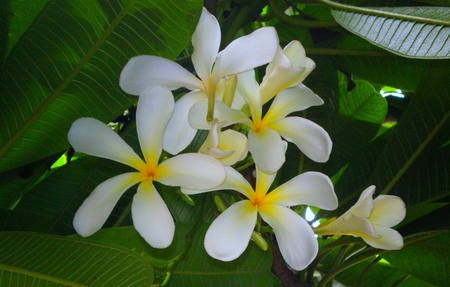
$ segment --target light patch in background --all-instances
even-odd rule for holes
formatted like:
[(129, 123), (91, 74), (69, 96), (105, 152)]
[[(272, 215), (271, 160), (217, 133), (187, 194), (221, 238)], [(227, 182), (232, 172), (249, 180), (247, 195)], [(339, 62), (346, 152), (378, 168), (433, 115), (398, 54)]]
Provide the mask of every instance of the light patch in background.
[(380, 94), (385, 98), (389, 96), (400, 98), (405, 98), (405, 97), (401, 89), (399, 89), (387, 86), (385, 86), (380, 90)]

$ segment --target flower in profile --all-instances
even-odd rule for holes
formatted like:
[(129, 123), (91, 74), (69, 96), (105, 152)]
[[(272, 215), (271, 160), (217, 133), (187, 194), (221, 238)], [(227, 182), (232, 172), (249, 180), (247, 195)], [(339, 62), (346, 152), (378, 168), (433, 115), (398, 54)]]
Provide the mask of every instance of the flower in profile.
[(219, 160), (225, 166), (230, 166), (243, 159), (247, 156), (248, 148), (247, 137), (241, 133), (229, 129), (222, 132), (220, 127), (224, 124), (219, 122), (217, 119), (214, 119), (211, 128), (207, 137), (202, 145), (199, 150), (199, 153), (209, 155)]
[[(250, 110), (251, 119), (241, 111), (233, 109), (221, 102), (216, 102), (216, 116), (221, 121), (225, 121), (229, 124), (241, 123), (249, 127), (248, 135), (249, 149), (257, 166), (265, 172), (270, 173), (276, 172), (285, 161), (286, 145), (282, 138), (293, 143), (309, 158), (317, 162), (326, 162), (331, 152), (332, 142), (328, 134), (323, 128), (311, 121), (297, 116), (286, 117), (291, 113), (304, 110), (309, 107), (323, 104), (323, 100), (308, 88), (301, 84), (282, 90), (274, 99), (267, 113), (263, 117), (262, 100), (260, 93), (260, 87), (256, 81), (253, 70), (238, 75), (237, 89), (239, 93), (245, 100)], [(205, 103), (199, 102), (192, 107), (189, 114), (189, 118), (191, 125), (200, 129), (209, 129), (209, 125), (204, 121), (205, 109)]]
[(225, 49), (219, 52), (221, 37), (220, 27), (215, 17), (204, 8), (192, 39), (193, 50), (192, 61), (199, 79), (178, 64), (167, 59), (155, 56), (138, 56), (131, 59), (124, 68), (120, 76), (120, 86), (125, 92), (135, 95), (141, 95), (145, 90), (154, 85), (160, 85), (175, 89), (182, 87), (192, 90), (177, 101), (172, 119), (170, 121), (164, 137), (164, 150), (172, 154), (176, 154), (186, 148), (195, 136), (196, 130), (189, 125), (188, 118), (188, 113), (193, 104), (200, 101), (208, 101), (208, 125), (213, 121), (214, 104), (216, 95), (216, 87), (221, 79), (226, 76), (246, 71), (270, 62), (274, 57), (278, 44), (278, 37), (274, 27), (263, 27), (248, 35), (239, 38), (230, 43)]
[(225, 180), (226, 173), (222, 164), (212, 157), (195, 153), (178, 155), (159, 163), (159, 158), (162, 151), (162, 142), (163, 134), (174, 108), (174, 101), (171, 91), (167, 88), (156, 86), (145, 91), (139, 99), (136, 116), (136, 127), (140, 145), (145, 161), (141, 159), (125, 141), (105, 124), (93, 118), (80, 118), (73, 123), (68, 134), (68, 140), (76, 151), (116, 161), (132, 167), (137, 171), (121, 174), (109, 179), (98, 185), (77, 211), (73, 222), (75, 230), (82, 236), (87, 236), (91, 235), (101, 228), (122, 194), (134, 185), (140, 183), (134, 196), (131, 209), (134, 226), (141, 236), (152, 246), (158, 248), (165, 248), (172, 242), (175, 228), (171, 214), (152, 182), (159, 182), (166, 185), (202, 189), (217, 187)]
[(376, 248), (388, 250), (397, 250), (403, 248), (403, 239), (399, 232), (391, 228), (401, 222), (404, 218), (406, 214), (405, 204), (400, 197), (389, 195), (380, 195), (373, 200), (373, 195), (375, 191), (375, 186), (371, 186), (363, 191), (357, 203), (341, 216), (333, 221), (320, 226), (314, 230), (317, 235), (351, 235), (356, 237), (360, 237), (369, 245)]
[(269, 64), (266, 69), (266, 73), (261, 83), (261, 96), (263, 105), (274, 96), (285, 89), (299, 85), (310, 73), (315, 67), (314, 61), (306, 56), (305, 50), (299, 41), (294, 40), (287, 45), (283, 50), (278, 46), (277, 52), (273, 60)]
[[(301, 270), (307, 267), (315, 257), (318, 251), (318, 243), (311, 227), (306, 220), (288, 207), (302, 204), (316, 206), (322, 209), (331, 210), (337, 208), (337, 199), (330, 179), (323, 174), (316, 172), (307, 172), (297, 176), (269, 193), (268, 191), (275, 178), (276, 173), (268, 174), (257, 168), (255, 190), (250, 184), (239, 172), (230, 167), (226, 167), (227, 177), (224, 183), (213, 190), (222, 190), (229, 189), (237, 191), (246, 197), (247, 199), (234, 203), (215, 219), (206, 233), (204, 244), (207, 252), (213, 258), (224, 261), (234, 260), (244, 252), (248, 245), (259, 214), (263, 220), (273, 228), (282, 256), (291, 267), (296, 270)], [(184, 190), (188, 194), (194, 194), (202, 191)]]

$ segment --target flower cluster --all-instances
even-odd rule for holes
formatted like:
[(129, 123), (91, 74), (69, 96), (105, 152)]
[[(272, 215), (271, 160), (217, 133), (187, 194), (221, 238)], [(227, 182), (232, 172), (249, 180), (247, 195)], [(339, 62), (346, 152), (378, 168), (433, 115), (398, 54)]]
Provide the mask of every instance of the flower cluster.
[[(299, 41), (293, 41), (283, 49), (279, 46), (277, 32), (271, 27), (261, 28), (246, 36), (236, 39), (220, 52), (220, 28), (216, 18), (204, 9), (192, 38), (193, 52), (192, 59), (197, 77), (173, 61), (154, 56), (138, 56), (129, 60), (120, 76), (120, 86), (127, 93), (139, 96), (136, 117), (137, 132), (144, 160), (114, 132), (106, 125), (92, 118), (82, 118), (74, 122), (68, 134), (69, 141), (76, 151), (113, 160), (130, 166), (137, 171), (118, 175), (99, 184), (78, 210), (74, 219), (75, 230), (83, 236), (88, 236), (100, 229), (123, 193), (134, 185), (139, 184), (131, 206), (134, 227), (150, 245), (157, 248), (165, 248), (172, 242), (175, 226), (170, 212), (152, 182), (179, 187), (184, 194), (189, 195), (221, 190), (235, 190), (242, 199), (231, 205), (212, 223), (204, 238), (205, 249), (211, 257), (224, 261), (230, 261), (240, 256), (247, 247), (258, 221), (262, 220), (273, 229), (283, 258), (295, 270), (305, 269), (317, 255), (318, 243), (315, 234), (322, 235), (330, 234), (359, 236), (375, 248), (398, 249), (403, 245), (402, 237), (391, 227), (403, 219), (405, 211), (404, 203), (397, 197), (383, 195), (372, 201), (374, 187), (367, 188), (357, 203), (341, 217), (330, 223), (313, 230), (309, 223), (290, 207), (300, 205), (310, 205), (326, 210), (336, 210), (338, 202), (331, 180), (324, 174), (311, 171), (300, 174), (278, 187), (271, 188), (277, 173), (285, 161), (287, 142), (291, 142), (313, 161), (326, 162), (331, 154), (332, 142), (327, 132), (312, 121), (290, 114), (323, 104), (323, 100), (301, 83), (315, 67), (315, 63), (305, 55), (305, 51)], [(249, 152), (255, 165), (256, 185), (252, 186), (233, 166), (238, 162), (248, 158)], [(209, 134), (197, 153), (180, 153), (192, 142), (198, 129), (209, 130)], [(185, 87), (191, 91), (175, 102), (171, 90)], [(261, 84), (256, 80), (254, 68), (268, 64)], [(161, 161), (162, 149), (174, 156)], [(270, 103), (267, 112), (263, 112), (263, 105)], [(238, 125), (244, 133), (231, 129)], [(397, 210), (393, 213), (383, 212), (387, 209)]]

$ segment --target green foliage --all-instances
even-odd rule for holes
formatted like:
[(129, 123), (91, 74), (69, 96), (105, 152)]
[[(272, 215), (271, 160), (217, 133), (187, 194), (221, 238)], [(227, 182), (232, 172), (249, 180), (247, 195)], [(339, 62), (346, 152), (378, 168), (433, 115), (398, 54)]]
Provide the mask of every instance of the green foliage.
[(140, 255), (128, 249), (113, 245), (101, 244), (91, 241), (31, 233), (17, 232), (1, 232), (0, 237), (0, 258), (2, 258), (0, 265), (0, 285), (5, 286), (126, 286), (149, 286), (153, 281), (153, 270), (151, 265)]
[[(73, 154), (67, 141), (67, 133), (73, 121), (81, 117), (94, 117), (106, 123), (114, 121), (122, 138), (140, 155), (134, 116), (136, 97), (125, 94), (118, 85), (120, 72), (130, 58), (139, 55), (156, 55), (171, 59), (192, 53), (189, 42), (201, 12), (201, 6), (216, 2), (195, 0), (113, 1), (46, 0), (36, 1), (9, 0), (0, 3), (0, 158), (0, 232), (0, 286), (149, 286), (154, 283), (169, 286), (275, 286), (278, 280), (286, 286), (301, 282), (323, 287), (313, 275), (320, 273), (322, 277), (350, 286), (444, 286), (450, 282), (449, 268), (450, 128), (449, 36), (450, 30), (450, 8), (447, 1), (425, 0), (318, 1), (322, 5), (309, 5), (311, 1), (218, 1), (213, 8), (223, 28), (223, 44), (260, 26), (275, 26), (282, 47), (292, 40), (300, 40), (317, 67), (303, 82), (324, 100), (324, 105), (308, 109), (297, 114), (321, 125), (333, 140), (333, 150), (329, 161), (321, 164), (310, 161), (292, 145), (288, 146), (285, 162), (274, 184), (280, 184), (305, 171), (320, 171), (332, 177), (340, 208), (329, 212), (314, 210), (318, 220), (339, 216), (352, 205), (367, 186), (376, 185), (378, 193), (400, 196), (408, 208), (405, 220), (396, 227), (405, 238), (405, 246), (400, 250), (386, 252), (365, 246), (362, 240), (351, 237), (319, 239), (321, 248), (316, 262), (299, 274), (291, 272), (277, 254), (277, 244), (267, 226), (261, 226), (264, 236), (274, 250), (261, 251), (252, 241), (242, 256), (230, 262), (216, 261), (205, 252), (203, 241), (208, 225), (219, 215), (212, 197), (219, 194), (227, 205), (239, 199), (228, 192), (216, 192), (192, 196), (195, 205), (188, 205), (177, 187), (156, 186), (175, 219), (176, 231), (173, 243), (166, 249), (156, 249), (149, 246), (131, 225), (130, 206), (136, 189), (132, 188), (122, 197), (112, 212), (103, 229), (86, 239), (76, 235), (72, 223), (76, 210), (97, 185), (107, 179), (130, 170), (127, 166), (103, 159)], [(383, 98), (378, 92), (384, 85), (402, 89), (405, 99)], [(206, 131), (200, 131), (186, 152), (196, 152), (206, 137)], [(58, 168), (50, 168), (63, 154), (73, 161)], [(265, 72), (262, 67), (258, 72), (261, 78)], [(187, 68), (186, 59), (178, 58)]]

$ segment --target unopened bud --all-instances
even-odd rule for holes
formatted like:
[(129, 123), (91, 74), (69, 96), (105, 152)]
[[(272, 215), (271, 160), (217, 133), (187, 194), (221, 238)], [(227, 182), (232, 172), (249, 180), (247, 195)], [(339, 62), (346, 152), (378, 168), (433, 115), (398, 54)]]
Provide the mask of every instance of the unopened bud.
[(188, 195), (181, 192), (179, 192), (180, 197), (181, 195), (182, 200), (186, 202), (188, 204), (192, 206), (196, 205), (195, 204), (194, 200)]
[(259, 232), (253, 231), (251, 236), (251, 240), (255, 242), (257, 246), (261, 248), (264, 251), (266, 251), (268, 247), (268, 245), (264, 238), (262, 236)]
[(222, 100), (224, 103), (231, 107), (234, 97), (236, 91), (237, 83), (237, 78), (235, 74), (234, 74), (230, 76), (229, 77), (226, 83), (224, 92)]
[(226, 204), (223, 201), (220, 196), (216, 195), (215, 197), (214, 195), (214, 201), (218, 210), (220, 211), (218, 212), (222, 212), (226, 210), (227, 208)]

